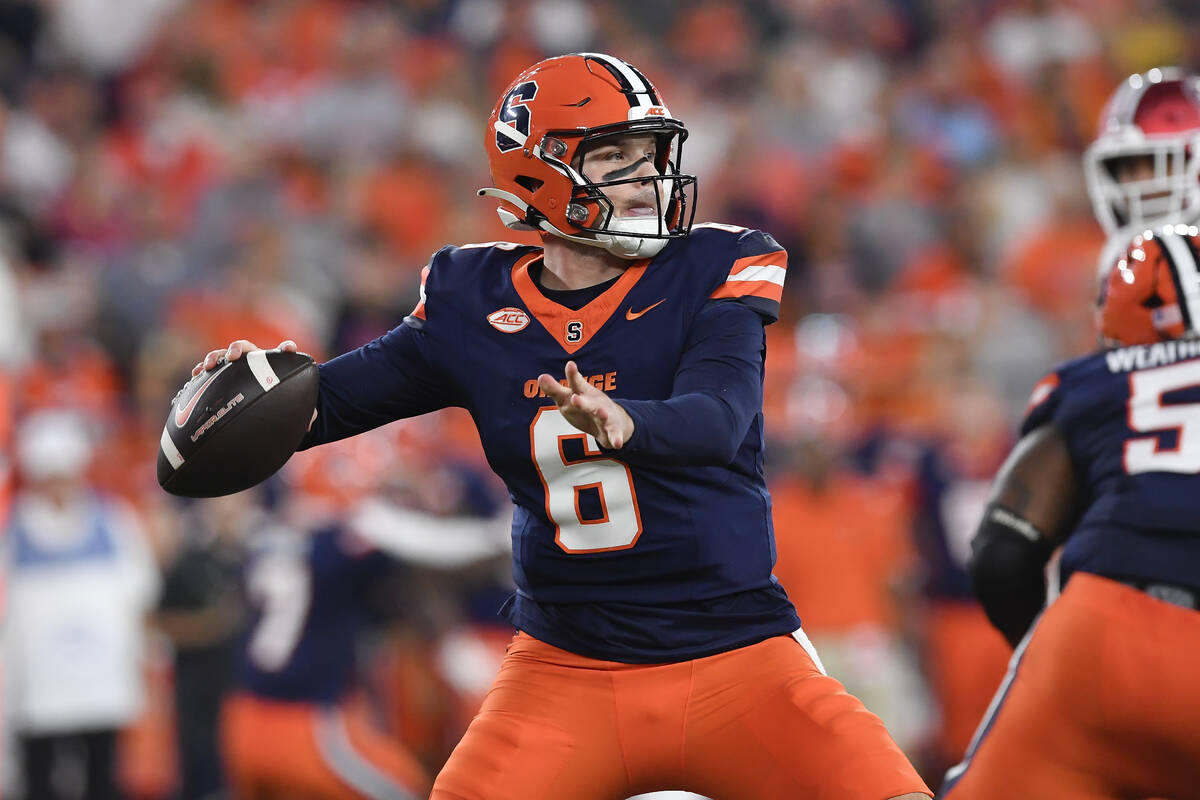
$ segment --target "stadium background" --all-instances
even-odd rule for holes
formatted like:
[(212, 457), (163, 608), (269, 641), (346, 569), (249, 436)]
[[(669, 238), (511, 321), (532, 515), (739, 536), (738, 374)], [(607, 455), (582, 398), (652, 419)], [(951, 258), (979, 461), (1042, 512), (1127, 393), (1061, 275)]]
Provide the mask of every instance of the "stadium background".
[[(512, 238), (474, 189), (488, 184), (482, 125), (501, 88), (521, 69), (546, 55), (581, 50), (607, 51), (639, 65), (690, 129), (683, 168), (699, 176), (698, 218), (768, 229), (791, 253), (782, 322), (769, 329), (767, 409), (780, 576), (833, 672), (877, 710), (932, 782), (958, 755), (1003, 671), (1007, 651), (970, 599), (960, 565), (990, 477), (1009, 446), (1030, 388), (1051, 364), (1092, 347), (1091, 300), (1102, 234), (1092, 217), (1079, 162), (1106, 96), (1127, 74), (1166, 64), (1200, 67), (1200, 25), (1178, 4), (1153, 0), (759, 0), (755, 2), (412, 0), (10, 0), (0, 5), (0, 434), (8, 496), (22, 487), (15, 444), (24, 423), (49, 407), (82, 414), (95, 447), (86, 480), (138, 508), (155, 559), (166, 570), (188, 535), (183, 506), (157, 489), (152, 464), (168, 400), (204, 351), (243, 336), (268, 347), (287, 337), (320, 358), (346, 350), (394, 326), (415, 304), (420, 267), (441, 244)], [(506, 634), (493, 615), (504, 588), (504, 556), (467, 565), (414, 556), (400, 601), (366, 659), (374, 709), (434, 771), (441, 764), (487, 684)], [(441, 414), (297, 457), (280, 482), (290, 516), (346, 516), (368, 496), (449, 516), (486, 515), (502, 502), (465, 415)], [(122, 781), (134, 797), (169, 797), (174, 785), (171, 639), (150, 618), (145, 665), (148, 706), (122, 738)]]

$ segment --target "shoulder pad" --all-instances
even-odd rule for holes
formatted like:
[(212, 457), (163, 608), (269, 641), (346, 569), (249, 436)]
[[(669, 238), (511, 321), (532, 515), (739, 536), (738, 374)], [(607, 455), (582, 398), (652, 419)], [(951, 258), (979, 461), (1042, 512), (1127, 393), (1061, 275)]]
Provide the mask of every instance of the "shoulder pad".
[(480, 280), (480, 272), (494, 265), (497, 260), (512, 261), (515, 253), (519, 254), (538, 248), (528, 245), (500, 241), (444, 247), (436, 252), (422, 270), (418, 304), (404, 319), (404, 323), (418, 330), (422, 329), (427, 319), (427, 307), (431, 298), (470, 285), (477, 285)]
[(1026, 407), (1023, 421), (1020, 427), (1020, 435), (1024, 436), (1051, 421), (1059, 405), (1061, 380), (1058, 371), (1054, 371), (1042, 378), (1034, 387)]
[(753, 309), (768, 323), (778, 320), (786, 273), (787, 253), (770, 234), (762, 231), (712, 223), (698, 225), (719, 237), (728, 237), (727, 267), (719, 277), (720, 281), (710, 294), (710, 299), (728, 299), (743, 303)]
[(1019, 435), (1024, 435), (1053, 420), (1063, 431), (1078, 420), (1065, 418), (1068, 413), (1073, 417), (1079, 413), (1081, 406), (1077, 403), (1068, 404), (1072, 410), (1066, 411), (1068, 395), (1075, 397), (1081, 390), (1093, 394), (1094, 382), (1100, 373), (1107, 372), (1104, 352), (1093, 352), (1061, 363), (1035, 385), (1028, 402)]

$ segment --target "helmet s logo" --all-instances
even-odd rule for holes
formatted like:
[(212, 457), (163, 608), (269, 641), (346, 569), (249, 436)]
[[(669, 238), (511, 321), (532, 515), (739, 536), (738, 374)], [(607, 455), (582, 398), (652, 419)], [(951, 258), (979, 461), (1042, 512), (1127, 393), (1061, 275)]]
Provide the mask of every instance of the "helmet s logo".
[[(526, 137), (530, 132), (531, 111), (525, 104), (536, 96), (538, 89), (537, 81), (528, 81), (518, 85), (511, 90), (505, 98), (499, 116), (499, 120), (509, 125)], [(507, 152), (521, 147), (522, 143), (516, 141), (497, 131), (495, 135), (495, 142), (498, 149), (502, 152)]]
[(581, 341), (583, 336), (583, 322), (579, 320), (572, 320), (567, 323), (565, 337), (566, 342), (571, 343), (577, 343)]
[(497, 330), (507, 333), (516, 333), (524, 329), (530, 322), (530, 316), (521, 309), (513, 307), (506, 307), (490, 314), (487, 318), (488, 322)]

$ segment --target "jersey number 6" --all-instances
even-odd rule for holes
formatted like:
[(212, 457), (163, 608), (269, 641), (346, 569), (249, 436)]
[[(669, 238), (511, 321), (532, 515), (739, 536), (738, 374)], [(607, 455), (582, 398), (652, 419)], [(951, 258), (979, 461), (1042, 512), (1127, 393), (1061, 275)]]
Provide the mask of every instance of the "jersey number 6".
[[(633, 546), (643, 529), (630, 470), (624, 463), (602, 456), (595, 438), (576, 429), (553, 406), (539, 409), (530, 427), (532, 456), (546, 493), (546, 511), (556, 530), (556, 542), (566, 553), (588, 553), (625, 549)], [(592, 508), (598, 506), (599, 513), (586, 515), (581, 507), (581, 499), (590, 495)], [(573, 441), (572, 452), (568, 454), (567, 443)]]

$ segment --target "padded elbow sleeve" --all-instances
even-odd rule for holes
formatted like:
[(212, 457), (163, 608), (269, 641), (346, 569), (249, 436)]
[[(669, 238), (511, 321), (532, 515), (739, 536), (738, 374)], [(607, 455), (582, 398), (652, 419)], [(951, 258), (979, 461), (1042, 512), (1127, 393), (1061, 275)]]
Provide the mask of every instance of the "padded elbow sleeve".
[(968, 568), (974, 589), (990, 621), (1014, 647), (1021, 641), (1044, 606), (1046, 592), (1045, 567), (1055, 547), (1032, 524), (1016, 514), (993, 503), (988, 506), (972, 544), (972, 553)]

